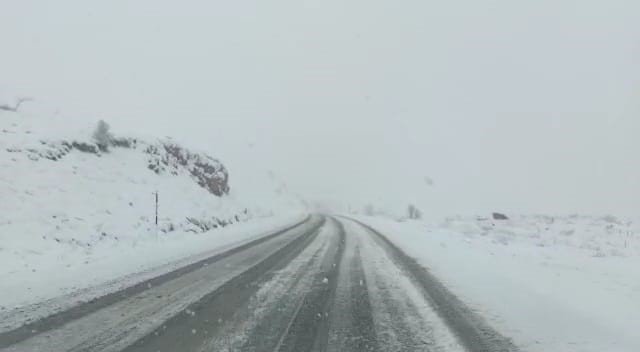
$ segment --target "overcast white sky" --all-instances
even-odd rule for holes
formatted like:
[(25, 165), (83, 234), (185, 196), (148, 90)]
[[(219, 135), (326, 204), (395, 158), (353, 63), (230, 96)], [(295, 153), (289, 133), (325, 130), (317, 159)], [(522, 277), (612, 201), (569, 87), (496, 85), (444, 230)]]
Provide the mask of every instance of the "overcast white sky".
[[(417, 202), (431, 213), (476, 213), (488, 211), (637, 214), (640, 209), (640, 0), (437, 1), (315, 0), (168, 1), (164, 0), (56, 1), (4, 0), (0, 14), (0, 96), (30, 95), (57, 108), (70, 119), (109, 120), (116, 131), (143, 131), (147, 134), (170, 135), (219, 157), (237, 174), (248, 164), (268, 165), (295, 190), (310, 198), (333, 199), (356, 204), (366, 200), (391, 204)], [(423, 179), (427, 175), (436, 182), (430, 188)]]

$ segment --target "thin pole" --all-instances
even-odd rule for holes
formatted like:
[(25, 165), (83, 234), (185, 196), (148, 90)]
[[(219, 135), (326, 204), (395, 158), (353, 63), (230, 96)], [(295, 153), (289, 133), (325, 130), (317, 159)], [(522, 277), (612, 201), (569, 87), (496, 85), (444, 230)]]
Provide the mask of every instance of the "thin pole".
[(156, 191), (155, 194), (155, 224), (157, 228), (158, 222), (158, 191)]

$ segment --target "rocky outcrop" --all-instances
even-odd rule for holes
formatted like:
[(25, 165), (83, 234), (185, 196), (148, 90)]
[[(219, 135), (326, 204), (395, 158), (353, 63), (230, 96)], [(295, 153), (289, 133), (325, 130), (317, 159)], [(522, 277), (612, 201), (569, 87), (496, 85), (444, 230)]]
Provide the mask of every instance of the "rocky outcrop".
[(230, 189), (228, 182), (229, 177), (228, 172), (222, 163), (215, 159), (205, 154), (191, 152), (172, 142), (161, 142), (160, 145), (149, 145), (144, 151), (151, 156), (148, 168), (159, 174), (166, 172), (177, 174), (181, 169), (187, 171), (198, 185), (204, 188), (209, 192), (217, 196), (222, 196), (228, 194)]
[(39, 148), (10, 148), (6, 151), (13, 153), (25, 153), (32, 160), (47, 159), (53, 161), (58, 161), (64, 158), (70, 153), (75, 151), (94, 155), (99, 158), (115, 148), (128, 149), (132, 151), (146, 153), (148, 162), (146, 167), (157, 174), (168, 173), (174, 175), (186, 173), (201, 187), (216, 196), (220, 197), (228, 194), (230, 190), (228, 171), (220, 161), (206, 154), (191, 151), (171, 141), (161, 141), (154, 143), (150, 143), (131, 138), (114, 138), (110, 140), (109, 148), (101, 147), (94, 142), (80, 141), (40, 141)]

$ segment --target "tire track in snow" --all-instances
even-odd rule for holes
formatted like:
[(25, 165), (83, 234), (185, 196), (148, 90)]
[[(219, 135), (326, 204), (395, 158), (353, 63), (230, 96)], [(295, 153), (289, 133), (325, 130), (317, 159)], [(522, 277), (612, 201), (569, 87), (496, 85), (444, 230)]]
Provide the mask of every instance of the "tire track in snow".
[(356, 237), (351, 233), (346, 232), (342, 222), (338, 222), (341, 231), (345, 233), (345, 245), (344, 256), (339, 267), (338, 284), (334, 303), (330, 314), (331, 318), (328, 346), (327, 352), (358, 351), (372, 352), (380, 351), (375, 331), (371, 305), (358, 241)]
[(368, 231), (371, 237), (390, 260), (393, 266), (401, 270), (403, 276), (408, 277), (425, 301), (437, 315), (455, 335), (465, 349), (471, 352), (515, 352), (520, 351), (510, 339), (502, 335), (494, 329), (479, 315), (473, 311), (434, 276), (414, 259), (406, 254), (396, 246), (385, 236), (371, 227), (357, 220), (349, 219)]
[(220, 329), (224, 329), (229, 321), (236, 315), (239, 307), (243, 307), (259, 289), (261, 280), (269, 277), (269, 273), (287, 266), (317, 239), (319, 232), (324, 226), (326, 221), (323, 217), (320, 224), (308, 232), (296, 238), (270, 255), (210, 293), (202, 299), (192, 304), (183, 311), (187, 314), (179, 314), (164, 322), (162, 327), (140, 339), (135, 343), (122, 350), (122, 352), (192, 351), (201, 350)]
[(364, 272), (373, 315), (377, 341), (382, 351), (410, 351), (461, 352), (465, 350), (455, 336), (423, 297), (419, 289), (411, 279), (391, 259), (386, 252), (371, 236), (366, 229), (355, 223), (345, 221), (347, 229), (357, 238), (364, 267)]
[(232, 318), (225, 321), (225, 326), (212, 337), (199, 351), (269, 351), (278, 345), (281, 329), (299, 309), (305, 295), (311, 286), (314, 277), (308, 274), (319, 270), (321, 260), (325, 255), (328, 249), (332, 234), (331, 227), (327, 225), (322, 228), (313, 242), (309, 245), (286, 266), (275, 268), (273, 273), (269, 273), (259, 284), (260, 288), (251, 298), (247, 305), (240, 306)]
[[(275, 351), (284, 352), (317, 351), (326, 351), (329, 333), (329, 313), (333, 303), (338, 282), (338, 272), (345, 248), (345, 231), (338, 231), (337, 240), (332, 240), (320, 266), (320, 271), (314, 274), (314, 278), (311, 289), (305, 296), (302, 303), (285, 330), (281, 342)], [(331, 219), (332, 224), (336, 227), (336, 220)]]

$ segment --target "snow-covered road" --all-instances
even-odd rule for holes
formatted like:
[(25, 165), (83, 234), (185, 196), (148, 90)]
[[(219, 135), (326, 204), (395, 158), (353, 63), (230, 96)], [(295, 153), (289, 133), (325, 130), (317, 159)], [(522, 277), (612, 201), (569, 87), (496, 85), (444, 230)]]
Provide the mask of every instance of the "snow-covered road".
[(349, 219), (314, 216), (299, 225), (208, 259), (166, 278), (135, 289), (123, 290), (104, 301), (100, 298), (76, 309), (60, 313), (56, 318), (32, 323), (25, 328), (0, 333), (0, 350), (9, 351), (249, 351), (516, 351), (510, 341), (496, 332), (452, 294), (435, 278), (381, 235), (365, 225)]

